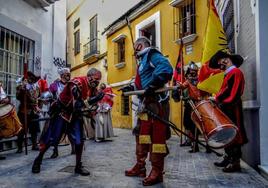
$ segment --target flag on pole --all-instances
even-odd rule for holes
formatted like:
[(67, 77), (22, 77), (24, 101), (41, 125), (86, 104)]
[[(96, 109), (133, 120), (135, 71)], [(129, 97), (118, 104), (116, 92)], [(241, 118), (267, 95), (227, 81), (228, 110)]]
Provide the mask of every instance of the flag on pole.
[(227, 39), (224, 31), (219, 17), (216, 9), (214, 4), (214, 0), (210, 0), (210, 3), (208, 19), (206, 30), (206, 33), (204, 41), (204, 47), (202, 57), (202, 66), (200, 70), (199, 76), (199, 80), (198, 89), (205, 91), (209, 93), (216, 93), (219, 91), (223, 81), (224, 75), (224, 73), (219, 70), (211, 69), (208, 65), (208, 63), (211, 57), (219, 50), (223, 50), (227, 49)]
[(173, 77), (173, 81), (175, 85), (176, 83), (177, 82), (184, 82), (184, 73), (183, 66), (184, 68), (183, 53), (183, 43), (182, 42), (180, 46), (177, 62), (174, 70)]

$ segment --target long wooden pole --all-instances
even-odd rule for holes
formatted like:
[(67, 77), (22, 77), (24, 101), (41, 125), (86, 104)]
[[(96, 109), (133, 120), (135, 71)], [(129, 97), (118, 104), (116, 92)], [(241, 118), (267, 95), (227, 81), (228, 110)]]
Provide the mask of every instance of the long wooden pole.
[[(175, 90), (179, 89), (179, 85), (175, 86), (171, 86), (162, 88), (156, 90), (155, 93), (160, 93), (166, 91)], [(124, 92), (123, 93), (124, 96), (137, 95), (143, 95), (145, 91), (146, 90), (138, 90), (134, 91)]]
[[(181, 64), (181, 81), (183, 84), (184, 78), (184, 70), (183, 72), (184, 68), (183, 53), (183, 42), (182, 38), (179, 40), (181, 40), (181, 44), (182, 46), (179, 48), (181, 48), (180, 50), (180, 54), (181, 58), (180, 56), (181, 60), (180, 58)], [(181, 116), (180, 121), (181, 119), (180, 124), (180, 129), (183, 130), (183, 102), (182, 98), (183, 94), (183, 90), (181, 88), (180, 92), (181, 100), (181, 106), (180, 104), (181, 109), (180, 107), (181, 114), (180, 114)], [(182, 143), (182, 138), (183, 134), (181, 132), (180, 143), (181, 145)]]
[[(24, 97), (23, 95), (24, 99), (23, 98), (24, 102), (24, 107), (23, 105), (24, 111), (24, 137), (25, 151), (26, 156), (28, 153), (27, 147), (28, 145), (28, 136), (27, 138), (28, 130), (28, 121), (27, 116), (28, 112), (27, 107), (27, 90), (25, 87), (24, 93)], [(28, 58), (29, 54), (25, 52), (24, 63), (24, 79), (28, 79), (28, 73), (27, 75), (28, 67)]]

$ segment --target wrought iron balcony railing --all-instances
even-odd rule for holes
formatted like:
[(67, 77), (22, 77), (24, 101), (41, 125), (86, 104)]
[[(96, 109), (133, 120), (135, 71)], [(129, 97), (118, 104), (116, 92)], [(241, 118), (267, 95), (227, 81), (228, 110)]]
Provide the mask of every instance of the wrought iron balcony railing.
[(94, 39), (90, 41), (83, 46), (84, 48), (84, 60), (88, 58), (93, 55), (97, 55), (100, 54), (100, 49), (99, 51), (100, 47), (100, 39), (96, 39), (98, 38)]

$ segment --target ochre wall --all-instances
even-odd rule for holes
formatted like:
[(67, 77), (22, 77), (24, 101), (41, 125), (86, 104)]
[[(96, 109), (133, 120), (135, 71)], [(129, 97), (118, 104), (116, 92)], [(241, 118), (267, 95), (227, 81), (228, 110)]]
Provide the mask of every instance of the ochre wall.
[[(109, 50), (107, 55), (108, 65), (108, 83), (112, 84), (120, 82), (131, 79), (135, 74), (135, 68), (136, 70), (135, 62), (133, 56), (133, 49), (131, 39), (130, 32), (127, 26), (125, 26), (113, 34), (107, 37), (107, 46)], [(163, 55), (167, 56), (171, 63), (174, 68), (178, 55), (179, 45), (174, 42), (174, 24), (173, 14), (175, 8), (169, 5), (170, 1), (168, 0), (163, 0), (157, 5), (131, 22), (132, 33), (135, 39), (135, 29), (136, 25), (160, 10), (160, 21), (161, 29), (160, 33), (161, 39), (161, 50)], [(186, 65), (190, 61), (201, 62), (203, 39), (204, 41), (204, 35), (207, 19), (208, 12), (207, 1), (201, 0), (196, 0), (196, 32), (198, 36), (194, 42), (192, 42), (193, 48), (193, 52), (188, 55), (184, 54), (184, 61)], [(115, 98), (115, 102), (112, 113), (113, 123), (114, 127), (119, 127), (128, 128), (132, 127), (132, 118), (131, 111), (129, 116), (121, 116), (121, 93), (119, 92)], [(124, 68), (118, 69), (115, 66), (116, 63), (115, 58), (116, 49), (115, 51), (115, 44), (112, 40), (121, 34), (126, 35), (125, 43), (126, 47), (126, 65)], [(175, 103), (171, 98), (171, 109), (170, 120), (180, 127), (181, 115), (180, 107), (181, 103)], [(115, 90), (118, 88), (114, 88), (114, 92)]]

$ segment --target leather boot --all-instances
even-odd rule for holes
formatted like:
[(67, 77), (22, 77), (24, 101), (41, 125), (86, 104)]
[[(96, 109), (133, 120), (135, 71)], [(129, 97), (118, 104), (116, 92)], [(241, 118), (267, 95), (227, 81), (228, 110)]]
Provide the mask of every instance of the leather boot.
[(32, 173), (39, 173), (40, 171), (41, 166), (43, 158), (43, 157), (45, 153), (48, 149), (50, 146), (48, 145), (41, 145), (39, 154), (34, 161), (33, 165), (32, 166)]
[(85, 168), (84, 167), (83, 165), (82, 167), (82, 162), (80, 162), (76, 165), (75, 169), (75, 173), (76, 173), (83, 176), (89, 176), (90, 174), (90, 172)]
[(136, 157), (137, 161), (135, 165), (130, 169), (125, 171), (125, 176), (133, 176), (142, 177), (146, 177), (146, 167), (145, 169), (146, 161), (145, 163), (148, 153), (148, 145), (140, 144), (137, 143), (136, 148)]
[(33, 135), (32, 133), (31, 137), (32, 145), (32, 150), (37, 151), (39, 151), (39, 148), (37, 142), (37, 135)]
[(23, 149), (24, 134), (24, 132), (22, 131), (18, 134), (17, 145), (18, 149), (17, 149), (16, 153), (22, 153)]
[(75, 144), (71, 143), (71, 155), (74, 155), (75, 153)]
[(40, 173), (40, 171), (42, 160), (41, 160), (37, 157), (34, 161), (33, 165), (32, 166), (32, 173)]
[(58, 156), (58, 147), (56, 145), (53, 150), (53, 154), (49, 157), (51, 158), (54, 159), (52, 158), (57, 158)]
[(190, 140), (186, 140), (184, 143), (180, 144), (180, 147), (191, 146), (191, 141)]
[(226, 167), (230, 162), (229, 158), (226, 156), (225, 155), (223, 161), (219, 162), (214, 162), (214, 165), (218, 167)]
[(227, 173), (236, 172), (240, 172), (241, 171), (240, 160), (236, 160), (236, 161), (230, 163), (225, 167), (222, 169), (222, 171)]
[(148, 177), (146, 177), (143, 181), (143, 186), (148, 186), (155, 185), (155, 184), (163, 182), (163, 178), (164, 162), (164, 158), (163, 154), (152, 154), (151, 162), (152, 164), (152, 169)]

